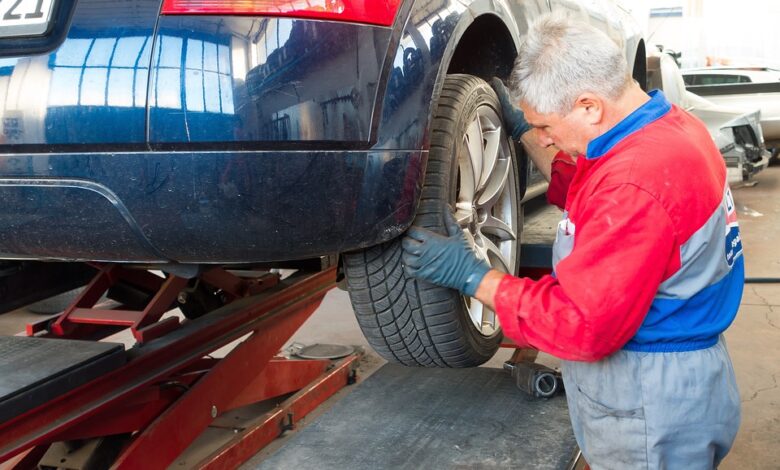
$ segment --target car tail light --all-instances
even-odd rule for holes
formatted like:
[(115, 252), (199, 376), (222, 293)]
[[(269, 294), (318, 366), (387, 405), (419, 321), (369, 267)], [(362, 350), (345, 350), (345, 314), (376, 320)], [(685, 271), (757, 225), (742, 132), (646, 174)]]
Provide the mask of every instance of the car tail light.
[(164, 0), (162, 7), (162, 14), (169, 15), (226, 15), (278, 16), (287, 17), (322, 19), (363, 23), (387, 26), (391, 25), (393, 21), (401, 0), (216, 0)]

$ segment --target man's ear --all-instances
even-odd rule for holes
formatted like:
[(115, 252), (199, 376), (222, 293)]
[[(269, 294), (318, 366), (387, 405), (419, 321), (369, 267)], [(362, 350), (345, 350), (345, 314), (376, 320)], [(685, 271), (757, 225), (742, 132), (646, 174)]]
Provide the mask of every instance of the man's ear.
[(580, 95), (575, 103), (575, 106), (588, 125), (597, 125), (601, 123), (604, 112), (604, 102), (600, 97), (592, 93), (587, 92)]

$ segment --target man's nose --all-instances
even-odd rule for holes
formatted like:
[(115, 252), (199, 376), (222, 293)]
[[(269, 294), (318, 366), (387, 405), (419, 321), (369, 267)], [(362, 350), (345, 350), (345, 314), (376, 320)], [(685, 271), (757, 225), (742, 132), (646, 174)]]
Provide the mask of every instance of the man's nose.
[(550, 135), (545, 132), (541, 132), (539, 137), (539, 141), (542, 146), (547, 147), (548, 147), (554, 144), (554, 141)]

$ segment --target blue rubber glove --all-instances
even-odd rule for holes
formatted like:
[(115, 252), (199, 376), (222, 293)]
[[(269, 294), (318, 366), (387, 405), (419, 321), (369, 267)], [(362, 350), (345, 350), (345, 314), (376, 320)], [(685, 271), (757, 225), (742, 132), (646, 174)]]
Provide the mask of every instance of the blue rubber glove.
[(528, 131), (532, 128), (527, 122), (521, 109), (512, 102), (508, 90), (501, 79), (495, 77), (491, 79), (490, 83), (497, 95), (502, 109), (503, 119), (511, 133), (511, 137), (515, 141), (519, 140), (522, 134)]
[(440, 235), (424, 228), (414, 227), (410, 228), (402, 241), (403, 253), (402, 257), (407, 275), (439, 285), (455, 289), (473, 298), (480, 283), (491, 267), (483, 260), (478, 259), (472, 250), (462, 230), (449, 210), (445, 210), (445, 225), (448, 235)]

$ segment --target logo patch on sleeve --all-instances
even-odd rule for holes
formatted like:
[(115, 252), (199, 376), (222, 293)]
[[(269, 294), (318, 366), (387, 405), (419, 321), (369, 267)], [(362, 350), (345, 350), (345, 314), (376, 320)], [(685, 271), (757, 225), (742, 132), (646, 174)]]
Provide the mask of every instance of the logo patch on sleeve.
[(736, 259), (742, 255), (743, 250), (735, 206), (730, 188), (726, 186), (724, 194), (724, 206), (727, 215), (726, 220), (725, 245), (725, 255), (728, 266), (732, 267)]
[(742, 247), (741, 239), (738, 227), (729, 227), (725, 240), (725, 254), (727, 263), (731, 268), (733, 265), (735, 260), (742, 255), (743, 248)]

